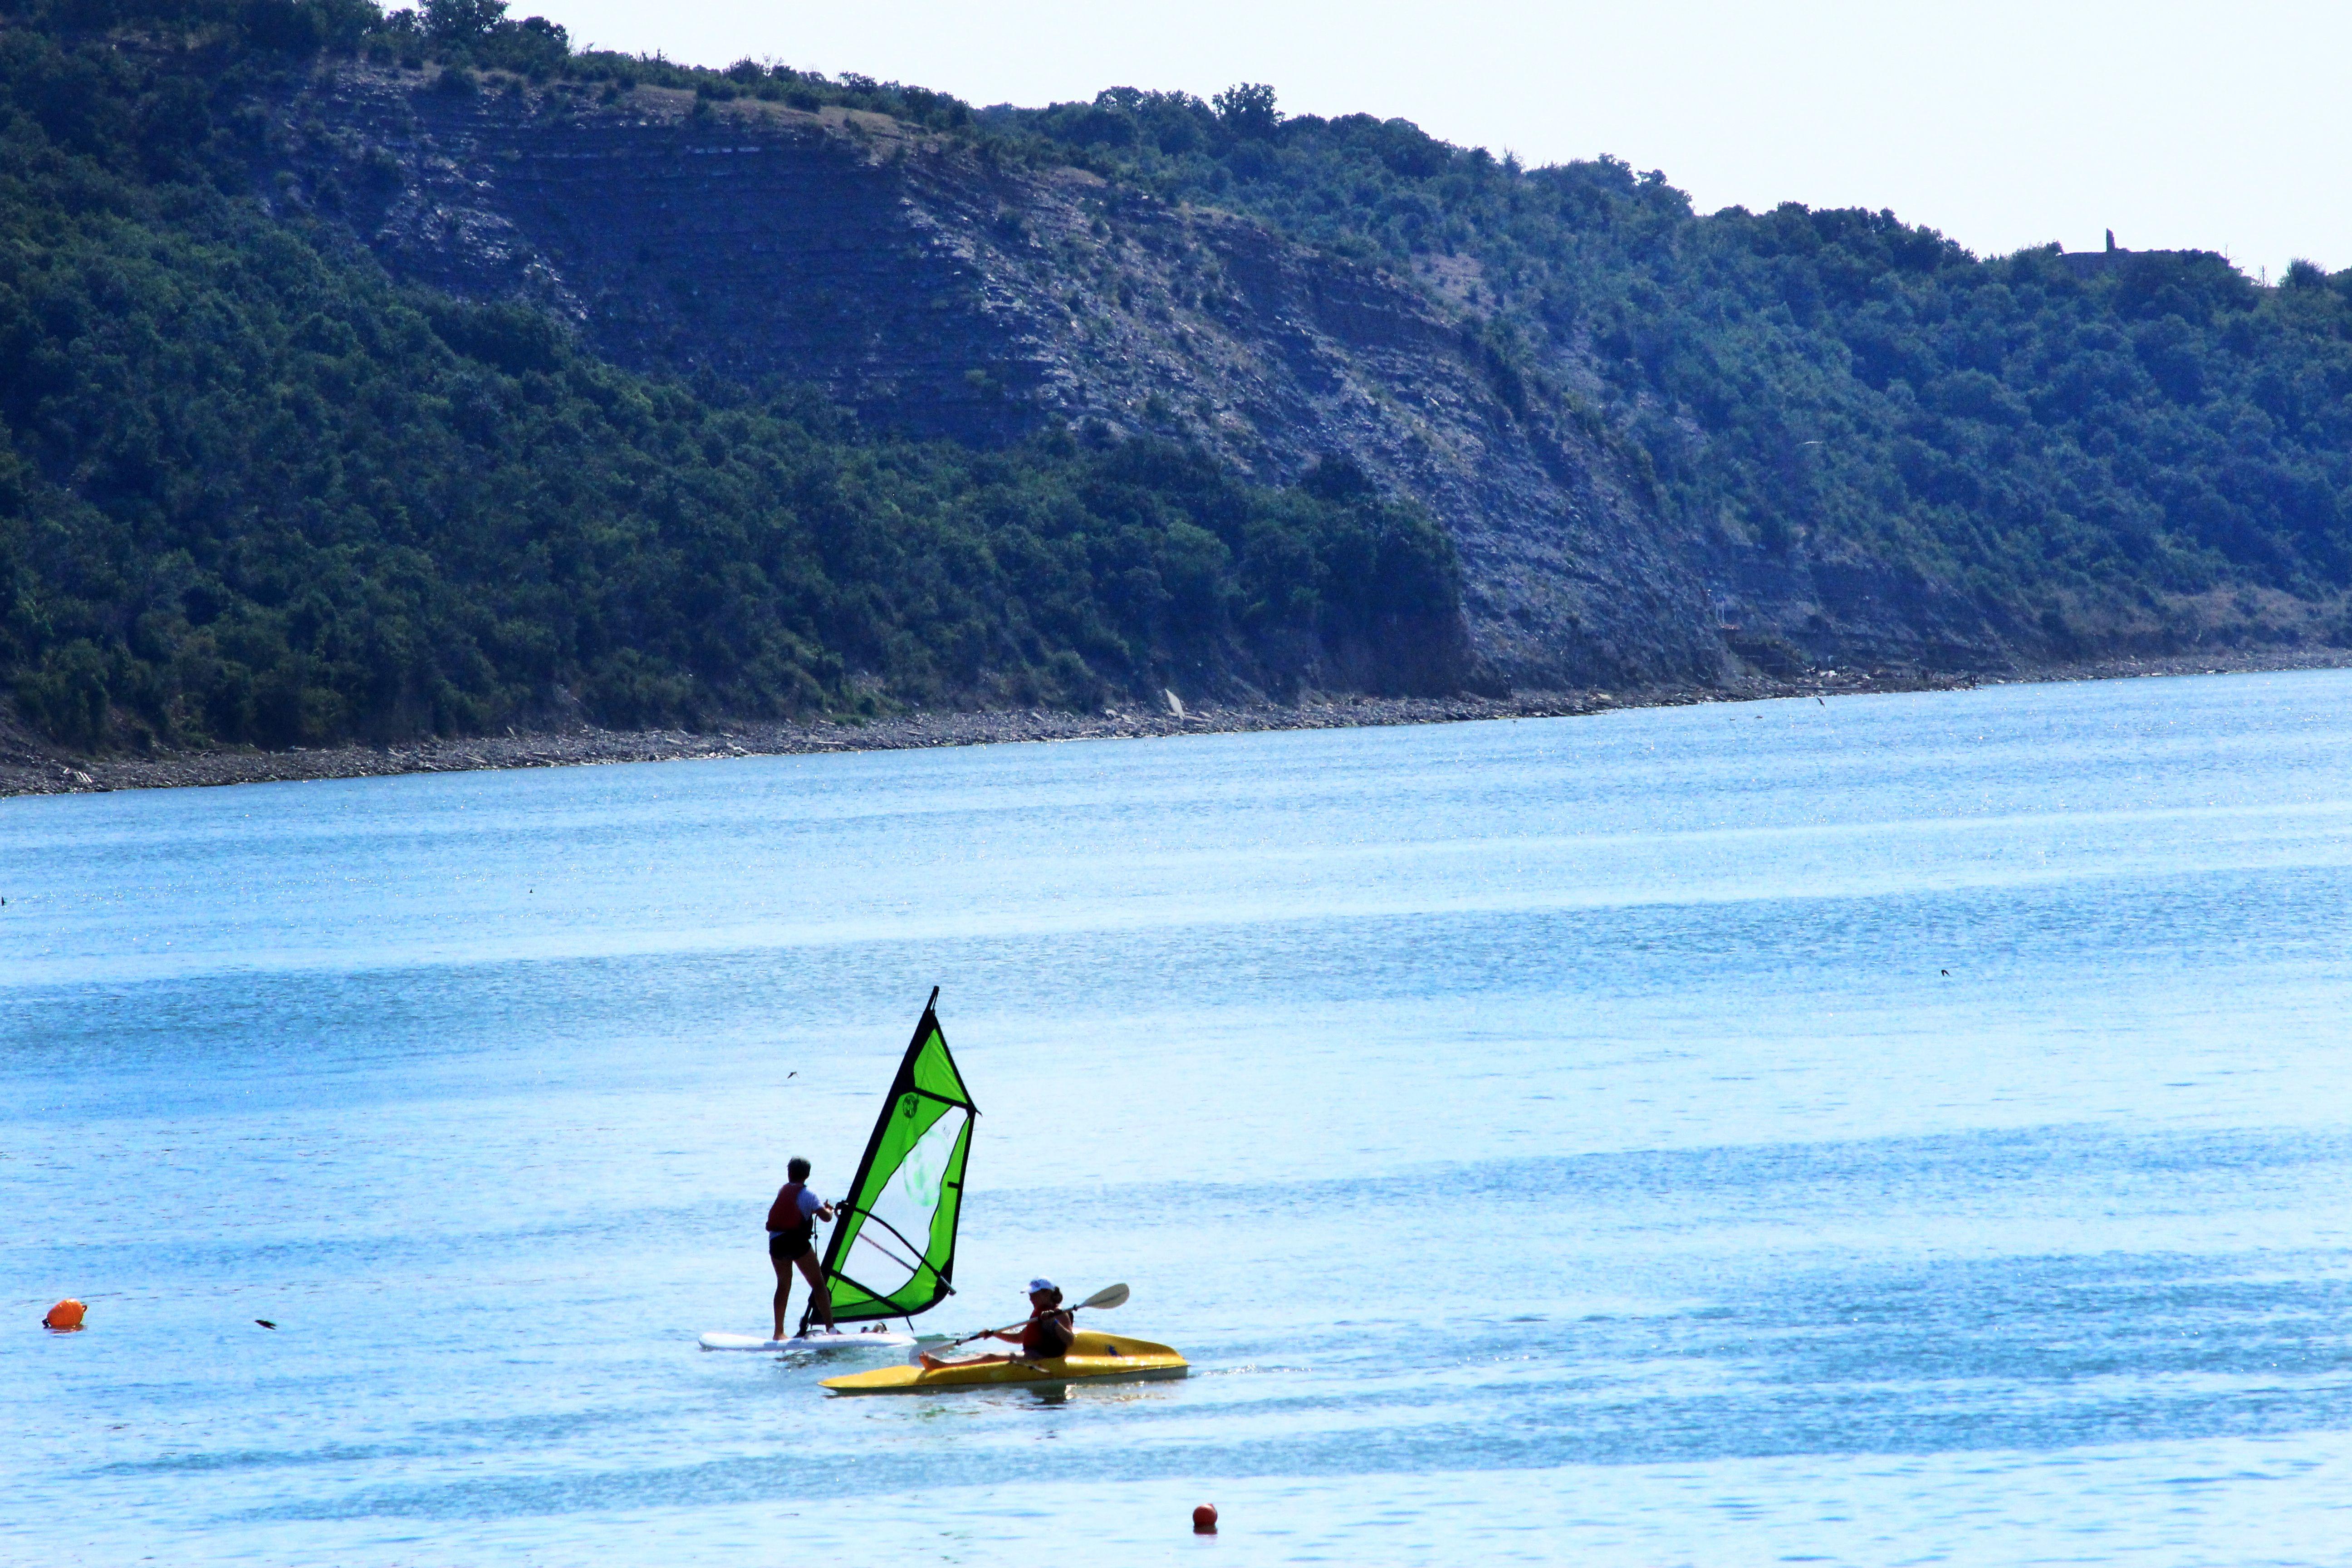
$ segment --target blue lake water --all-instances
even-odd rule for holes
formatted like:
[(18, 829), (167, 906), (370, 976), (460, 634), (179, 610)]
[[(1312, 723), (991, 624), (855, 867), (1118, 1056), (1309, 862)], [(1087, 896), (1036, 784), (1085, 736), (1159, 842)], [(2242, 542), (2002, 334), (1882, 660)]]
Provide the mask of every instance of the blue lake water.
[[(0, 802), (0, 1562), (292, 1564), (947, 1563), (2334, 1563), (2352, 1526), (2352, 674), (2305, 672), (1675, 709), (1565, 721), (661, 764)], [(929, 986), (982, 1112), (955, 1298), (929, 1322), (959, 1331), (1017, 1318), (1030, 1275), (1135, 1291), (1101, 1326), (1176, 1343), (1196, 1364), (1184, 1383), (861, 1402), (823, 1396), (816, 1367), (696, 1350), (699, 1331), (764, 1329), (770, 1280), (760, 1222), (793, 1152), (840, 1190)], [(90, 1302), (88, 1331), (50, 1337), (35, 1321), (61, 1295)], [(1196, 1501), (1223, 1510), (1216, 1539), (1189, 1533)]]

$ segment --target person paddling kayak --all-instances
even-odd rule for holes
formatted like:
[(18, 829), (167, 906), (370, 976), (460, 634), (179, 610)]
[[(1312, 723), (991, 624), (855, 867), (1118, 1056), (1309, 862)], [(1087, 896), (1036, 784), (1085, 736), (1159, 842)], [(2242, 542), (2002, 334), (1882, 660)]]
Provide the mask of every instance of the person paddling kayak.
[(835, 1331), (831, 1297), (824, 1283), (813, 1241), (814, 1222), (834, 1220), (835, 1208), (816, 1196), (806, 1185), (812, 1168), (807, 1159), (794, 1156), (788, 1163), (788, 1181), (779, 1191), (767, 1217), (768, 1252), (778, 1280), (773, 1298), (774, 1340), (782, 1341), (793, 1270), (796, 1266), (811, 1284), (814, 1312), (822, 1320), (828, 1333)]
[(1017, 1330), (992, 1331), (980, 1337), (995, 1338), (1019, 1344), (1018, 1355), (993, 1353), (947, 1363), (927, 1352), (919, 1354), (919, 1363), (926, 1371), (952, 1366), (972, 1366), (997, 1363), (1048, 1361), (1066, 1355), (1074, 1343), (1074, 1314), (1062, 1307), (1063, 1292), (1049, 1280), (1039, 1277), (1029, 1283), (1028, 1290), (1032, 1317)]

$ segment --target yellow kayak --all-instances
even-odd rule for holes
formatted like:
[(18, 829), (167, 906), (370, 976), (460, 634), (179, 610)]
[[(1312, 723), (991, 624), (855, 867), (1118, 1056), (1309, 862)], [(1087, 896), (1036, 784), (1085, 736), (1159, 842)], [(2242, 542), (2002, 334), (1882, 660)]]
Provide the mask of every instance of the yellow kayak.
[(1002, 1362), (930, 1370), (902, 1364), (824, 1380), (822, 1386), (838, 1394), (910, 1394), (1001, 1385), (1179, 1378), (1188, 1375), (1189, 1363), (1171, 1347), (1124, 1336), (1079, 1331), (1067, 1356), (1037, 1362)]

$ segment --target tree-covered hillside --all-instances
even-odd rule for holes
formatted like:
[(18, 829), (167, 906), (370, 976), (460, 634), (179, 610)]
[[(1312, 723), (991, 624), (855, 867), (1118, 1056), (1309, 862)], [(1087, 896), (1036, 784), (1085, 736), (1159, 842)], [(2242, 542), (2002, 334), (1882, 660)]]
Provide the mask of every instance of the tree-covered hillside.
[(2352, 276), (2298, 262), (2276, 288), (2263, 288), (2210, 253), (2147, 253), (2079, 270), (2051, 247), (1986, 261), (1886, 212), (1731, 209), (1703, 216), (1664, 178), (1608, 159), (1536, 170), (1440, 142), (1400, 120), (1280, 116), (1271, 89), (1245, 86), (1214, 100), (1122, 89), (1042, 111), (991, 111), (991, 126), (1050, 141), (1104, 174), (1186, 199), (1261, 215), (1306, 239), (1404, 266), (1444, 257), (1505, 361), (1597, 400), (1650, 457), (1674, 514), (1704, 529), (1782, 551), (1809, 531), (1853, 542), (1957, 584), (2043, 626), (2067, 650), (2165, 597), (2246, 585), (2331, 599), (2352, 580)]
[(2283, 595), (2338, 618), (2352, 571), (2352, 277), (2299, 263), (2273, 289), (2196, 252), (2077, 260), (2043, 249), (1986, 261), (1884, 212), (1696, 213), (1664, 178), (1608, 159), (1531, 170), (1373, 116), (1286, 117), (1263, 86), (1201, 99), (1117, 88), (1085, 104), (981, 110), (922, 89), (740, 62), (721, 71), (572, 49), (562, 29), (489, 0), (441, 0), (388, 14), (368, 0), (0, 0), (0, 689), (28, 724), (73, 747), (384, 739), (587, 719), (617, 725), (862, 710), (910, 702), (1087, 705), (1168, 685), (1212, 694), (1321, 686), (1442, 690), (1475, 678), (1464, 637), (1462, 572), (1448, 533), (1337, 459), (1283, 489), (1249, 484), (1181, 445), (1055, 428), (992, 452), (877, 435), (802, 388), (633, 373), (599, 360), (555, 317), (399, 285), (334, 216), (332, 181), (289, 202), (269, 117), (332, 62), (372, 62), (454, 100), (558, 81), (574, 106), (667, 87), (699, 117), (733, 100), (881, 112), (967, 149), (986, 171), (1083, 166), (1124, 193), (1227, 209), (1308, 244), (1415, 277), (1453, 314), (1500, 402), (1529, 428), (1583, 431), (1703, 584), (1736, 563), (1860, 555), (1962, 596), (2026, 658), (2164, 642), (2219, 597), (2246, 605), (2231, 635), (2292, 637), (2261, 609)]
[[(478, 731), (581, 715), (617, 726), (862, 710), (905, 702), (1095, 705), (1119, 691), (1283, 689), (1303, 679), (1371, 689), (1446, 689), (1460, 679), (1458, 571), (1444, 534), (1336, 463), (1280, 491), (1245, 486), (1173, 447), (1047, 437), (994, 454), (872, 437), (802, 394), (635, 377), (590, 359), (545, 315), (398, 289), (321, 227), (268, 218), (246, 193), (260, 153), (250, 97), (320, 47), (388, 36), (365, 5), (259, 3), (192, 6), (109, 33), (82, 6), (0, 32), (0, 659), (21, 716), (66, 744), (298, 743)], [(480, 11), (482, 52), (561, 51), (561, 35), (498, 21)]]

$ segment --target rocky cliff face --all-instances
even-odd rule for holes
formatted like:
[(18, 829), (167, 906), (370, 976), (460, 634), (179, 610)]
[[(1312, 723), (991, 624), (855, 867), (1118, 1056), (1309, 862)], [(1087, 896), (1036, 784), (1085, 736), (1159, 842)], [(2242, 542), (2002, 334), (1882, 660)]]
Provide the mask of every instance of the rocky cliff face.
[(2000, 661), (2000, 639), (1969, 604), (1864, 561), (1818, 561), (1669, 528), (1606, 428), (1561, 394), (1508, 372), (1480, 345), (1477, 316), (1444, 273), (1410, 279), (1291, 244), (1255, 224), (1213, 211), (1171, 208), (1076, 170), (1000, 168), (970, 142), (927, 135), (881, 116), (739, 100), (714, 104), (656, 88), (601, 98), (576, 88), (448, 93), (418, 73), (344, 66), (278, 105), (281, 160), (266, 187), (269, 199), (343, 224), (396, 275), (474, 299), (523, 298), (559, 312), (609, 358), (640, 368), (812, 383), (874, 425), (984, 444), (1010, 440), (1047, 422), (1183, 437), (1265, 480), (1293, 478), (1321, 453), (1342, 453), (1445, 521), (1465, 559), (1471, 646), (1491, 681), (1521, 685), (1707, 685), (1751, 667), (1896, 660), (1950, 669)]

